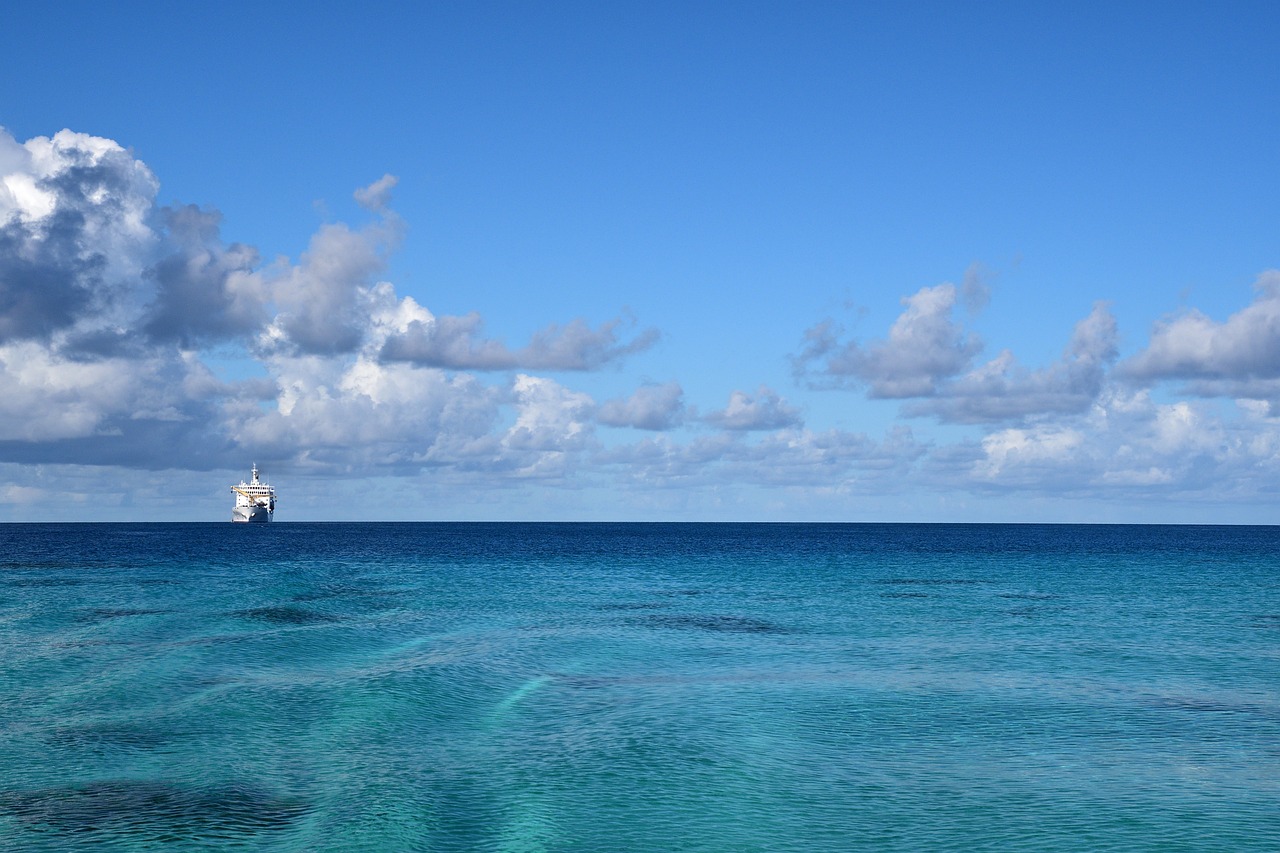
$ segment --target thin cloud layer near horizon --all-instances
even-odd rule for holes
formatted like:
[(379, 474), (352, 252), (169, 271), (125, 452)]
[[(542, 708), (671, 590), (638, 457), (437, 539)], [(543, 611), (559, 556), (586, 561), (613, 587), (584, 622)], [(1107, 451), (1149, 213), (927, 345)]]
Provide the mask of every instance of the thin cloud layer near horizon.
[(1275, 156), (1280, 73), (1269, 58), (1280, 15), (1270, 3), (1171, 8), (1132, 4), (1047, 9), (929, 4), (764, 4), (361, 7), (138, 11), (144, 27), (117, 9), (20, 8), (0, 39), (0, 520), (219, 520), (230, 515), (229, 486), (256, 462), (281, 492), (277, 520), (662, 520), (1275, 522), (1280, 505), (1280, 159)]

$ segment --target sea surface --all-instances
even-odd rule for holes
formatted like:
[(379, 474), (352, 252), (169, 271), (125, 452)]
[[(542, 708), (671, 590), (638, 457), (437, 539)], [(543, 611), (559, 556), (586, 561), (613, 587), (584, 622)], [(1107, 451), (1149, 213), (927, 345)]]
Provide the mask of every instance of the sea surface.
[(1280, 850), (1280, 527), (696, 524), (269, 524), (0, 524), (0, 850), (511, 851)]

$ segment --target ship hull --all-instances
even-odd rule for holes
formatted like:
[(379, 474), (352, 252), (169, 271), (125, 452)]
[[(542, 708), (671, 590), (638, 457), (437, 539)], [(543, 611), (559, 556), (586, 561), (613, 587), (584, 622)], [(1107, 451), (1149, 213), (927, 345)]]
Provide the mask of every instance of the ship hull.
[(259, 523), (263, 523), (271, 521), (272, 513), (266, 506), (258, 505), (251, 506), (234, 506), (232, 522)]
[(262, 523), (271, 521), (276, 503), (275, 491), (269, 484), (261, 481), (256, 463), (252, 467), (250, 482), (241, 481), (238, 485), (231, 485), (231, 492), (236, 495), (233, 510), (232, 521), (243, 523)]

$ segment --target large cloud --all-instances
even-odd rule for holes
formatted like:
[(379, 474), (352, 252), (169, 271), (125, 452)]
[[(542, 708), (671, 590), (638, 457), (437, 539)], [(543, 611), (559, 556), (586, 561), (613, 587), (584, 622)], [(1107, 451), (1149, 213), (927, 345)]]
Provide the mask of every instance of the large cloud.
[[(1007, 349), (980, 366), (969, 366), (977, 343), (953, 317), (961, 293), (949, 285), (927, 288), (904, 300), (905, 308), (885, 339), (868, 344), (840, 343), (830, 323), (812, 328), (799, 362), (804, 377), (816, 364), (818, 384), (865, 387), (869, 396), (903, 398), (903, 414), (934, 417), (941, 422), (986, 425), (978, 436), (930, 448), (913, 475), (918, 488), (937, 492), (1014, 493), (1098, 499), (1121, 496), (1210, 501), (1255, 500), (1271, 491), (1269, 480), (1280, 472), (1280, 420), (1275, 417), (1280, 396), (1280, 273), (1261, 276), (1253, 303), (1220, 324), (1194, 311), (1158, 326), (1149, 347), (1117, 368), (1119, 330), (1107, 304), (1099, 302), (1076, 326), (1060, 358), (1044, 368), (1025, 369)], [(1141, 385), (1165, 379), (1181, 379), (1191, 393), (1241, 397), (1233, 414), (1203, 401), (1156, 400)]]
[[(224, 242), (217, 210), (193, 205), (157, 206), (158, 181), (141, 161), (113, 141), (67, 131), (21, 144), (0, 130), (0, 460), (205, 468), (244, 463), (244, 455), (328, 473), (383, 472), (401, 474), (444, 468), (523, 478), (562, 474), (593, 445), (594, 400), (543, 377), (521, 374), (486, 384), (464, 370), (593, 370), (649, 347), (658, 333), (650, 330), (624, 340), (619, 319), (593, 329), (580, 319), (534, 332), (528, 345), (512, 351), (479, 335), (480, 317), (440, 318), (378, 277), (404, 229), (389, 203), (396, 179), (388, 174), (354, 194), (372, 218), (363, 227), (331, 222), (319, 228), (296, 263), (283, 258), (265, 265), (254, 246)], [(231, 374), (253, 378), (217, 379), (220, 360), (232, 357)]]
[(829, 320), (806, 330), (804, 348), (796, 364), (802, 371), (810, 362), (820, 362), (822, 375), (839, 383), (852, 381), (866, 385), (872, 398), (906, 398), (932, 395), (943, 381), (964, 371), (984, 345), (977, 336), (967, 332), (951, 318), (960, 293), (954, 284), (948, 282), (932, 287), (923, 287), (915, 294), (902, 300), (905, 309), (890, 328), (887, 338), (863, 345), (855, 341), (839, 343), (839, 329)]
[(274, 301), (279, 311), (263, 339), (271, 347), (291, 347), (302, 353), (332, 355), (354, 352), (363, 342), (367, 326), (367, 316), (362, 298), (383, 268), (385, 248), (394, 231), (382, 224), (361, 230), (352, 229), (344, 224), (330, 224), (322, 227), (313, 237), (299, 264), (274, 273), (272, 284)]
[(425, 371), (402, 365), (383, 365), (363, 356), (350, 361), (314, 356), (293, 356), (274, 360), (270, 366), (279, 390), (273, 406), (265, 408), (243, 400), (231, 413), (240, 445), (260, 449), (272, 459), (292, 459), (299, 468), (332, 474), (363, 472), (410, 473), (431, 467), (487, 460), (496, 450), (490, 435), (499, 417), (499, 392), (465, 376), (448, 376), (440, 371)]
[(594, 445), (594, 436), (590, 416), (595, 404), (588, 395), (572, 391), (547, 378), (521, 374), (515, 377), (512, 390), (515, 398), (517, 415), (515, 423), (507, 430), (500, 443), (504, 459), (516, 462), (515, 475), (522, 477), (562, 477), (572, 468), (576, 453)]
[(1276, 399), (1276, 380), (1280, 378), (1280, 270), (1271, 270), (1260, 275), (1255, 284), (1256, 295), (1252, 303), (1220, 323), (1194, 309), (1156, 325), (1147, 347), (1120, 366), (1121, 375), (1131, 379), (1146, 382), (1171, 379), (1196, 381), (1201, 393), (1218, 393)]
[(262, 396), (263, 386), (254, 380), (233, 385), (218, 380), (195, 356), (175, 352), (128, 358), (68, 359), (36, 341), (0, 345), (0, 460), (30, 462), (65, 462), (157, 468), (174, 467), (207, 468), (228, 462), (235, 425), (226, 423), (225, 404), (243, 397), (247, 402)]
[(185, 348), (255, 335), (266, 325), (269, 294), (266, 282), (258, 271), (260, 256), (254, 248), (240, 244), (225, 245), (220, 238), (220, 213), (191, 205), (163, 210), (162, 214), (169, 236), (170, 248), (147, 272), (156, 285), (156, 296), (144, 320), (144, 330), (155, 339), (174, 341)]
[(1148, 498), (1196, 498), (1207, 501), (1253, 499), (1270, 490), (1268, 481), (1280, 472), (1280, 422), (1260, 410), (1241, 408), (1233, 419), (1205, 402), (1157, 402), (1147, 391), (1129, 392), (1113, 389), (1104, 392), (1088, 413), (1061, 420), (993, 430), (976, 442), (953, 446), (933, 455), (923, 471), (924, 479), (936, 487), (979, 491), (1096, 498), (1142, 495)]
[(826, 320), (807, 330), (801, 354), (792, 359), (798, 376), (818, 388), (865, 387), (869, 397), (907, 400), (902, 411), (909, 416), (927, 415), (950, 423), (990, 423), (1085, 411), (1104, 388), (1109, 368), (1118, 356), (1116, 323), (1105, 303), (1100, 302), (1076, 326), (1061, 359), (1048, 367), (1033, 370), (1022, 367), (1009, 349), (976, 368), (970, 366), (984, 345), (977, 335), (968, 332), (952, 315), (962, 298), (973, 311), (984, 305), (988, 293), (971, 273), (963, 290), (950, 283), (925, 288), (902, 300), (905, 309), (893, 323), (886, 338), (861, 345), (857, 340), (841, 343), (835, 323)]
[(944, 421), (963, 423), (987, 423), (1014, 420), (1036, 415), (1076, 413), (1086, 411), (1094, 402), (1103, 389), (1108, 367), (1118, 356), (1116, 323), (1106, 305), (1098, 302), (1089, 315), (1078, 323), (1060, 360), (1046, 368), (1030, 370), (1020, 367), (1010, 351), (1004, 350), (993, 360), (963, 376), (939, 386), (933, 397), (906, 405), (904, 412), (914, 415), (932, 415)]
[(106, 323), (119, 320), (120, 312), (130, 309), (129, 298), (155, 236), (148, 222), (158, 184), (149, 170), (113, 141), (65, 130), (51, 138), (37, 137), (21, 145), (0, 128), (0, 341), (46, 338), (83, 320)]

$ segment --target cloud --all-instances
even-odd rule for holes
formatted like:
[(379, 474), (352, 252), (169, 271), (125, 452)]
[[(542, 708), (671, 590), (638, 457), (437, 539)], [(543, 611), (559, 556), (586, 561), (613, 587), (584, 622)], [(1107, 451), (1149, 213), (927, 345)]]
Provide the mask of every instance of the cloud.
[(1248, 383), (1261, 382), (1261, 395), (1274, 398), (1274, 380), (1280, 379), (1280, 270), (1270, 270), (1260, 275), (1255, 283), (1256, 296), (1251, 304), (1219, 324), (1196, 309), (1157, 324), (1146, 348), (1120, 365), (1119, 373), (1126, 378), (1141, 382), (1175, 379), (1205, 381), (1198, 388), (1204, 391), (1233, 389), (1237, 392), (1249, 391)]
[(563, 477), (573, 465), (573, 454), (595, 444), (590, 416), (595, 404), (588, 395), (572, 391), (547, 378), (520, 374), (515, 377), (512, 388), (516, 402), (517, 420), (507, 431), (501, 442), (502, 451), (516, 464), (515, 475), (524, 478)]
[(603, 425), (658, 431), (671, 429), (682, 424), (685, 411), (682, 388), (676, 381), (660, 385), (653, 384), (641, 386), (626, 400), (610, 400), (601, 405), (596, 414), (597, 421)]
[(0, 227), (0, 341), (33, 338), (47, 338), (57, 330), (69, 327), (89, 308), (100, 285), (100, 263), (93, 257), (83, 258), (75, 248), (73, 240), (59, 239), (59, 232), (68, 230), (49, 224), (41, 229), (16, 220)]
[(1087, 413), (1062, 420), (994, 430), (977, 441), (936, 450), (922, 469), (922, 483), (938, 489), (963, 489), (984, 494), (995, 492), (1100, 499), (1138, 496), (1146, 500), (1196, 498), (1206, 501), (1245, 501), (1271, 490), (1268, 481), (1280, 472), (1280, 420), (1266, 416), (1266, 405), (1242, 409), (1237, 418), (1228, 418), (1209, 404), (1194, 401), (1156, 402), (1147, 391), (1128, 392), (1113, 388), (1103, 393)]
[(106, 465), (125, 464), (150, 469), (173, 467), (207, 469), (226, 460), (222, 454), (232, 448), (222, 410), (224, 401), (253, 393), (256, 385), (219, 382), (196, 357), (173, 352), (126, 358), (70, 359), (35, 341), (25, 341), (0, 346), (0, 461), (81, 463)]
[(1188, 381), (1182, 385), (1180, 390), (1184, 393), (1203, 398), (1221, 397), (1234, 399), (1238, 401), (1264, 401), (1273, 413), (1280, 414), (1280, 379), (1245, 379), (1241, 380), (1219, 379), (1201, 379)]
[(734, 391), (725, 409), (705, 416), (703, 420), (715, 426), (732, 431), (771, 430), (799, 426), (802, 422), (799, 410), (787, 404), (777, 393), (762, 384), (754, 397), (740, 391)]
[(407, 365), (384, 365), (364, 356), (348, 361), (312, 355), (272, 359), (270, 366), (277, 390), (268, 408), (246, 399), (227, 409), (238, 445), (258, 449), (273, 459), (292, 459), (296, 468), (335, 475), (357, 472), (414, 473), (426, 468), (455, 465), (487, 466), (498, 449), (492, 433), (499, 420), (501, 391), (484, 385), (469, 376), (447, 376), (442, 371), (418, 369)]
[(1095, 303), (1090, 314), (1076, 325), (1071, 339), (1060, 360), (1046, 368), (1030, 371), (1020, 367), (1011, 352), (1004, 350), (993, 360), (963, 376), (939, 385), (931, 398), (905, 405), (904, 412), (909, 415), (931, 415), (945, 422), (966, 423), (987, 423), (1021, 419), (1036, 415), (1077, 413), (1088, 410), (1103, 389), (1109, 367), (1118, 356), (1116, 323), (1106, 303)]
[[(806, 331), (804, 349), (794, 361), (799, 374), (807, 375), (811, 361), (820, 363), (820, 376), (841, 385), (851, 381), (868, 386), (870, 397), (898, 399), (933, 395), (942, 382), (965, 371), (983, 345), (977, 336), (967, 332), (951, 318), (959, 295), (956, 286), (950, 282), (925, 288), (902, 300), (905, 309), (892, 325), (886, 338), (862, 346), (856, 341), (839, 343), (839, 330), (832, 321), (824, 321)], [(970, 288), (977, 303), (982, 300), (975, 285)]]
[[(1060, 357), (1043, 367), (1024, 367), (1008, 349), (981, 361), (982, 343), (956, 314), (980, 309), (989, 292), (977, 267), (960, 286), (925, 287), (907, 298), (882, 339), (848, 341), (830, 320), (810, 328), (796, 367), (815, 386), (857, 388), (872, 398), (900, 401), (899, 413), (978, 426), (919, 438), (904, 424), (892, 424), (879, 441), (857, 431), (808, 428), (798, 407), (768, 386), (730, 393), (725, 407), (702, 415), (676, 380), (603, 401), (542, 372), (602, 370), (652, 347), (658, 335), (622, 317), (594, 326), (582, 319), (542, 326), (520, 347), (486, 336), (480, 315), (438, 316), (382, 278), (404, 227), (389, 205), (395, 178), (387, 175), (355, 194), (369, 214), (364, 224), (324, 224), (297, 259), (264, 260), (252, 245), (225, 242), (217, 209), (192, 205), (156, 206), (158, 183), (147, 167), (114, 141), (65, 131), (21, 143), (0, 131), (0, 469), (12, 475), (6, 505), (151, 500), (129, 471), (238, 469), (250, 459), (292, 474), (313, 473), (334, 481), (362, 477), (412, 477), (403, 488), (472, 495), (547, 487), (613, 492), (624, 507), (637, 495), (664, 493), (674, 502), (695, 491), (711, 502), (730, 492), (800, 496), (829, 507), (851, 495), (1012, 495), (1192, 499), (1210, 502), (1271, 500), (1280, 470), (1280, 272), (1261, 276), (1253, 303), (1220, 323), (1194, 311), (1158, 324), (1147, 347), (1116, 369), (1118, 329), (1104, 302), (1077, 323)], [(1236, 402), (1154, 397), (1147, 384), (1177, 379), (1193, 394), (1237, 397)]]
[(147, 221), (158, 185), (150, 171), (113, 141), (65, 130), (50, 138), (40, 136), (20, 145), (6, 132), (0, 129), (0, 341), (46, 339), (86, 318), (106, 323), (117, 312), (127, 308), (127, 290), (140, 273), (146, 252), (156, 239)]
[(410, 362), (418, 365), (461, 370), (493, 371), (514, 369), (580, 371), (594, 370), (651, 347), (659, 337), (656, 330), (645, 330), (629, 341), (620, 341), (617, 331), (623, 320), (614, 319), (593, 330), (581, 318), (564, 325), (551, 325), (535, 333), (526, 347), (515, 350), (508, 349), (502, 342), (481, 337), (482, 320), (477, 314), (470, 314), (462, 317), (431, 316), (411, 322), (402, 332), (388, 338), (380, 353), (382, 360)]
[(517, 403), (517, 416), (515, 424), (507, 431), (504, 442), (507, 446), (526, 449), (559, 451), (579, 446), (591, 436), (590, 417), (594, 404), (588, 395), (572, 391), (549, 378), (518, 374), (511, 387)]
[(151, 374), (159, 367), (153, 362), (139, 363), (106, 359), (94, 362), (73, 362), (61, 358), (34, 342), (18, 342), (0, 348), (0, 440), (46, 441), (95, 435), (102, 431), (111, 418), (129, 415), (153, 386)]
[(398, 177), (385, 173), (382, 177), (369, 186), (356, 190), (353, 195), (355, 199), (362, 207), (375, 212), (385, 211), (389, 203), (391, 190), (398, 184)]
[(1020, 365), (1008, 349), (976, 368), (969, 368), (983, 343), (951, 318), (960, 295), (974, 312), (984, 305), (989, 293), (976, 268), (969, 269), (962, 292), (950, 283), (924, 288), (902, 301), (906, 308), (893, 323), (886, 339), (862, 345), (855, 341), (840, 344), (838, 329), (828, 320), (807, 330), (803, 352), (793, 360), (799, 376), (806, 377), (813, 361), (821, 364), (819, 387), (843, 387), (851, 382), (866, 386), (868, 397), (908, 400), (901, 411), (908, 416), (930, 416), (949, 423), (992, 423), (1021, 420), (1031, 417), (1082, 412), (1091, 405), (1105, 386), (1109, 370), (1118, 356), (1118, 327), (1106, 303), (1100, 302), (1076, 326), (1060, 360), (1045, 368), (1030, 370)]
[(995, 479), (1008, 468), (1016, 466), (1024, 470), (1037, 467), (1043, 463), (1058, 466), (1072, 458), (1084, 440), (1084, 436), (1076, 430), (1054, 426), (1046, 426), (1029, 429), (1006, 429), (988, 435), (981, 440), (983, 458), (975, 467), (975, 471), (980, 477)]
[(143, 329), (149, 336), (162, 341), (174, 341), (185, 348), (237, 338), (250, 338), (267, 324), (269, 293), (267, 283), (258, 271), (260, 256), (254, 248), (240, 244), (223, 245), (219, 237), (221, 213), (188, 205), (163, 210), (161, 214), (166, 226), (169, 249), (147, 272), (147, 277), (156, 283), (156, 295), (143, 321)]
[[(1280, 418), (1276, 418), (1280, 373), (1272, 358), (1274, 309), (1280, 302), (1280, 275), (1261, 278), (1255, 302), (1220, 325), (1194, 313), (1159, 326), (1150, 347), (1124, 365), (1127, 384), (1118, 382), (1119, 330), (1107, 303), (1099, 302), (1076, 326), (1060, 358), (1042, 368), (1026, 369), (1008, 349), (981, 365), (968, 366), (974, 342), (951, 317), (956, 296), (944, 286), (926, 289), (905, 300), (905, 309), (884, 340), (865, 345), (841, 343), (831, 323), (811, 328), (801, 367), (819, 366), (830, 387), (851, 384), (866, 386), (868, 396), (903, 398), (903, 415), (929, 416), (945, 423), (989, 425), (978, 437), (929, 447), (907, 474), (917, 489), (934, 493), (1015, 494), (1086, 499), (1194, 500), (1220, 502), (1256, 500), (1273, 490), (1267, 481), (1280, 474)], [(1182, 378), (1192, 393), (1256, 395), (1256, 404), (1241, 398), (1234, 418), (1208, 404), (1187, 400), (1157, 401), (1135, 384), (1160, 378)], [(903, 354), (914, 340), (923, 352), (915, 361)]]
[(364, 340), (368, 317), (361, 300), (384, 267), (384, 256), (399, 230), (385, 221), (356, 231), (344, 224), (325, 225), (313, 236), (298, 265), (289, 267), (270, 276), (273, 300), (279, 312), (262, 337), (261, 344), (268, 348), (291, 347), (301, 353), (333, 355), (354, 352)]
[(970, 314), (977, 314), (987, 306), (991, 297), (991, 289), (987, 280), (991, 273), (980, 263), (976, 262), (971, 264), (965, 273), (960, 290), (961, 299)]
[[(396, 179), (388, 174), (354, 195), (376, 218), (360, 227), (335, 222), (319, 228), (296, 263), (282, 257), (265, 264), (254, 246), (223, 241), (220, 212), (211, 207), (155, 205), (159, 183), (143, 163), (113, 141), (66, 131), (20, 143), (0, 130), (0, 461), (204, 469), (242, 464), (248, 451), (260, 460), (333, 475), (451, 471), (479, 477), (548, 477), (567, 470), (594, 446), (595, 402), (588, 396), (526, 372), (493, 386), (461, 371), (450, 375), (432, 362), (455, 369), (592, 370), (649, 347), (657, 337), (652, 330), (624, 339), (618, 319), (593, 328), (581, 320), (543, 327), (518, 351), (479, 337), (480, 317), (441, 318), (379, 277), (404, 228), (388, 204)], [(381, 354), (420, 340), (428, 331), (440, 358), (383, 359)], [(223, 380), (211, 368), (227, 357), (247, 379)]]
[(911, 471), (925, 453), (925, 447), (916, 441), (908, 426), (895, 426), (881, 443), (861, 433), (832, 430), (782, 429), (754, 438), (747, 433), (723, 431), (678, 443), (665, 434), (600, 452), (595, 460), (601, 467), (618, 469), (624, 481), (662, 489), (717, 488), (730, 485), (778, 486), (811, 489), (886, 493), (896, 491), (907, 483)]
[(51, 138), (37, 137), (21, 145), (0, 130), (0, 317), (0, 340), (49, 339), (62, 331), (81, 342), (140, 334), (187, 348), (257, 335), (270, 347), (289, 346), (303, 352), (353, 352), (364, 332), (359, 302), (399, 235), (398, 219), (381, 208), (395, 179), (387, 176), (358, 194), (367, 205), (380, 210), (379, 222), (359, 230), (336, 224), (320, 229), (297, 266), (282, 261), (263, 270), (256, 250), (246, 245), (221, 243), (218, 211), (188, 205), (157, 210), (154, 201), (160, 185), (149, 169), (114, 141), (63, 130)]

